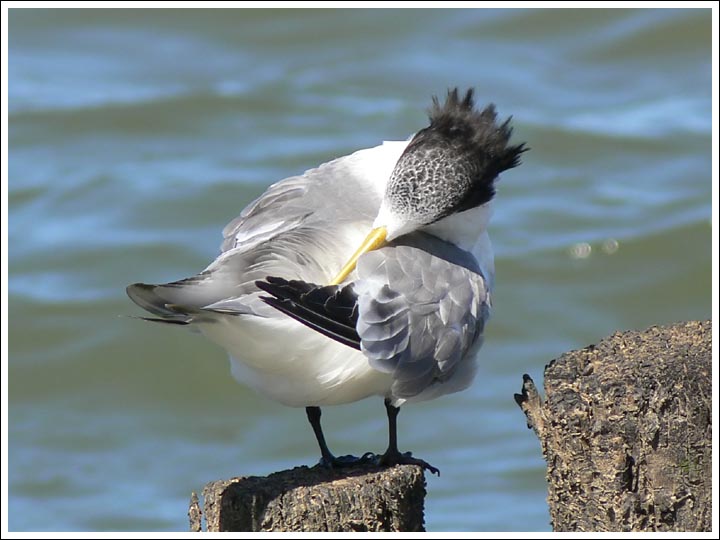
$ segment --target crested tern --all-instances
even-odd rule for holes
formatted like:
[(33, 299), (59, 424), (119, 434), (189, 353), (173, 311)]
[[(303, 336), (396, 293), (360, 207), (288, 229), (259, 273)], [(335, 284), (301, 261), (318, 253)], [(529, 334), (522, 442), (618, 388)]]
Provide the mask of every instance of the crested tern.
[(425, 461), (398, 450), (395, 418), (404, 403), (431, 399), (468, 388), (475, 375), (477, 354), (490, 313), (495, 263), (487, 229), (498, 174), (518, 165), (526, 144), (511, 144), (510, 118), (500, 123), (493, 104), (477, 109), (472, 88), (464, 94), (450, 89), (444, 102), (433, 96), (428, 125), (406, 141), (394, 141), (350, 154), (273, 184), (224, 228), (220, 255), (199, 275), (160, 285), (138, 283), (128, 286), (127, 293), (135, 303), (154, 315), (146, 320), (193, 326), (230, 354), (232, 376), (276, 401), (292, 407), (304, 407), (326, 466), (342, 466), (359, 461), (351, 456), (334, 457), (327, 446), (320, 423), (321, 407), (352, 402), (372, 396), (384, 397), (389, 426), (389, 446), (380, 457), (368, 452), (358, 460), (388, 465), (412, 462), (434, 473), (440, 472)]

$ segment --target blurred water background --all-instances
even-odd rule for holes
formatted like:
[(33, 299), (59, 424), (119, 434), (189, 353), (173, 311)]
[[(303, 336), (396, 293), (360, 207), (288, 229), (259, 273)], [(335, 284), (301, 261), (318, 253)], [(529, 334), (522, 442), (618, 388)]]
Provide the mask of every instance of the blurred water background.
[[(531, 146), (521, 167), (502, 175), (491, 229), (498, 265), (494, 317), (487, 329), (479, 377), (468, 391), (402, 410), (399, 427), (400, 444), (442, 469), (442, 476), (429, 478), (425, 520), (430, 531), (549, 531), (543, 463), (538, 442), (512, 399), (526, 371), (540, 384), (544, 365), (564, 351), (589, 345), (614, 331), (711, 316), (711, 10), (93, 10), (9, 10), (9, 527), (13, 531), (90, 530), (187, 530), (187, 499), (209, 481), (238, 475), (263, 474), (316, 461), (319, 455), (303, 411), (276, 405), (233, 381), (224, 352), (197, 335), (124, 317), (141, 313), (124, 295), (127, 283), (170, 281), (199, 271), (217, 254), (223, 225), (274, 181), (383, 140), (403, 139), (425, 125), (430, 96), (453, 86), (476, 86), (480, 102), (495, 102), (502, 117), (513, 115), (516, 139)], [(339, 454), (385, 449), (386, 422), (381, 399), (324, 410), (323, 422), (332, 448)]]

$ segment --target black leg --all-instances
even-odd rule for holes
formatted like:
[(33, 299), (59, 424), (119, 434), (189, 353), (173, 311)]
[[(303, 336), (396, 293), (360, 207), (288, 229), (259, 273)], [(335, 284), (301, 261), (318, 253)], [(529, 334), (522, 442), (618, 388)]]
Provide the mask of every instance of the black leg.
[(387, 451), (399, 454), (399, 451), (397, 445), (397, 417), (401, 408), (392, 406), (391, 401), (386, 398), (384, 402), (388, 419), (389, 437), (389, 443)]
[(439, 475), (440, 473), (438, 469), (432, 466), (424, 460), (413, 458), (410, 452), (400, 453), (397, 444), (397, 417), (401, 408), (392, 406), (390, 399), (385, 398), (385, 405), (388, 419), (389, 435), (389, 442), (387, 450), (379, 459), (379, 464), (384, 465), (391, 466), (399, 464), (411, 464), (418, 465), (432, 473)]
[(367, 454), (360, 458), (350, 455), (335, 457), (330, 451), (326, 443), (320, 422), (321, 414), (321, 409), (316, 406), (306, 407), (306, 413), (320, 448), (321, 454), (320, 465), (328, 467), (346, 467), (361, 463), (366, 463), (370, 461), (371, 454)]
[(321, 463), (331, 464), (335, 459), (335, 458), (328, 448), (324, 436), (320, 422), (321, 414), (321, 408), (312, 406), (314, 407), (306, 407), (306, 413), (320, 448), (322, 458), (321, 459)]

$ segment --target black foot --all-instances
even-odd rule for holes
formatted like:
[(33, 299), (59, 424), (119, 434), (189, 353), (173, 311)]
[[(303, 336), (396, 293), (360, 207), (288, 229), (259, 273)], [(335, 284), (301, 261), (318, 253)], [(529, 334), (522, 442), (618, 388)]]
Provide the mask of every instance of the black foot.
[(332, 469), (339, 468), (344, 468), (367, 464), (374, 463), (375, 461), (375, 455), (369, 452), (360, 457), (358, 457), (351, 455), (347, 455), (336, 457), (331, 455), (329, 458), (321, 457), (318, 465), (323, 467)]
[(377, 464), (384, 466), (392, 466), (400, 464), (404, 464), (417, 465), (430, 472), (440, 477), (440, 471), (422, 459), (413, 458), (411, 452), (401, 453), (398, 451), (392, 452), (389, 450), (384, 454), (376, 458)]

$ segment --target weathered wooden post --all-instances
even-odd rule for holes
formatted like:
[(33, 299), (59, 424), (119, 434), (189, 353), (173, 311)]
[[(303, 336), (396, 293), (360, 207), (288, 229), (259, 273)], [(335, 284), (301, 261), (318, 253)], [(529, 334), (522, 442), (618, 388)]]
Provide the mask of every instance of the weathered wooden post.
[(516, 394), (516, 399), (538, 437), (547, 463), (548, 497), (553, 528), (557, 531), (707, 531), (711, 530), (712, 478), (712, 389), (711, 322), (681, 323), (664, 327), (653, 327), (645, 331), (617, 333), (592, 346), (565, 354), (545, 367), (545, 398), (543, 402), (530, 376), (524, 376), (522, 394)]
[(192, 498), (189, 513), (192, 531), (201, 531), (201, 514), (205, 515), (206, 531), (304, 531), (308, 532), (329, 531), (339, 532), (368, 531), (377, 532), (424, 531), (424, 514), (425, 480), (422, 468), (412, 464), (388, 468), (381, 468), (364, 466), (337, 471), (318, 467), (301, 467), (272, 474), (266, 477), (250, 477), (210, 482), (203, 490), (204, 506), (201, 511), (196, 495)]

